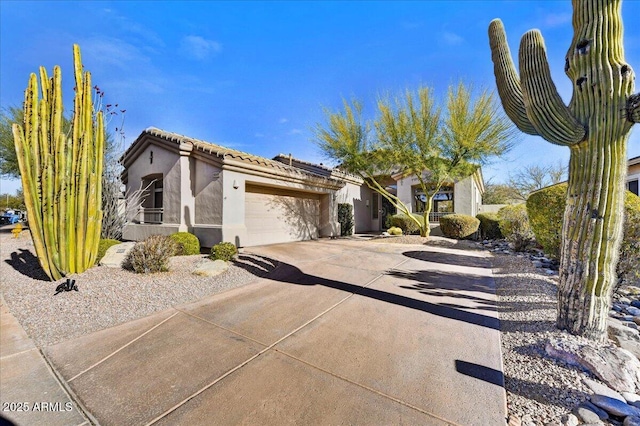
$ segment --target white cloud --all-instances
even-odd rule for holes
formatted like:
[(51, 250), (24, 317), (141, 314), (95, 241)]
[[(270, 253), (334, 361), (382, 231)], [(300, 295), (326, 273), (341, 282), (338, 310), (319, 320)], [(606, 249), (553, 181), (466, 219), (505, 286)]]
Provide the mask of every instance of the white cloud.
[(287, 133), (290, 135), (302, 134), (303, 133), (302, 130), (299, 129), (295, 129), (295, 128), (291, 130)]
[(280, 124), (283, 124), (288, 122), (289, 120), (286, 118), (281, 118), (279, 121)]
[(459, 45), (463, 43), (464, 42), (464, 38), (463, 38), (457, 34), (451, 32), (445, 31), (441, 36), (444, 42), (449, 45)]
[(222, 51), (222, 45), (218, 42), (213, 40), (209, 40), (199, 36), (190, 35), (183, 38), (181, 44), (181, 49), (186, 55), (198, 60), (205, 60), (216, 55)]
[(258, 132), (254, 134), (254, 137), (259, 138), (263, 138), (266, 136), (263, 134)]

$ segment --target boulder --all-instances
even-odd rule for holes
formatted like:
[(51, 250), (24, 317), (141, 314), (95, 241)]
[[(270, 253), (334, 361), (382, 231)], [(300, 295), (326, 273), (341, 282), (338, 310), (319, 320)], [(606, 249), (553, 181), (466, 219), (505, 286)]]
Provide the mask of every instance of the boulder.
[(623, 395), (611, 389), (607, 386), (590, 379), (586, 378), (582, 380), (586, 386), (595, 394), (603, 395), (612, 398), (620, 400), (622, 402), (627, 402)]
[(623, 426), (640, 426), (640, 417), (636, 416), (629, 416), (624, 419)]
[(622, 402), (616, 399), (600, 395), (593, 395), (591, 398), (591, 402), (595, 405), (601, 408), (610, 414), (616, 416), (620, 417), (633, 416), (640, 416), (640, 409), (637, 408)]
[(626, 350), (613, 346), (607, 346), (595, 347), (590, 345), (577, 343), (564, 339), (552, 338), (546, 343), (545, 350), (548, 356), (582, 368), (590, 372), (612, 389), (621, 392), (635, 392), (640, 386), (640, 361), (632, 354)]
[(135, 242), (126, 242), (117, 244), (108, 248), (105, 254), (101, 260), (98, 265), (113, 268), (121, 268), (123, 261), (136, 244)]
[(199, 263), (196, 267), (192, 272), (195, 275), (211, 277), (216, 276), (226, 271), (229, 267), (228, 263), (220, 259), (213, 261), (206, 258), (203, 262)]

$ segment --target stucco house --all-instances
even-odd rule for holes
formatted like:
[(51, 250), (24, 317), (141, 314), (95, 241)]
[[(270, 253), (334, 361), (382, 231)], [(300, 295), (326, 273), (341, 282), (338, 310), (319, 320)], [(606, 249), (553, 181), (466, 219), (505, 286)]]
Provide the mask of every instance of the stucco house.
[[(395, 209), (382, 197), (367, 187), (361, 178), (333, 168), (307, 162), (282, 154), (269, 159), (151, 127), (144, 130), (122, 156), (121, 161), (124, 166), (123, 181), (129, 191), (147, 187), (147, 194), (137, 219), (125, 226), (123, 238), (129, 240), (141, 240), (151, 235), (187, 231), (197, 235), (203, 247), (210, 247), (221, 241), (231, 242), (239, 247), (269, 244), (336, 236), (340, 236), (340, 226), (337, 219), (337, 204), (350, 203), (354, 208), (355, 233), (385, 230), (386, 215), (395, 214)], [(472, 177), (447, 185), (435, 198), (433, 220), (437, 220), (440, 214), (452, 212), (477, 215), (484, 189), (481, 172), (479, 168)], [(424, 207), (423, 197), (412, 178), (398, 175), (390, 179), (389, 188), (416, 213)]]
[(627, 189), (637, 195), (640, 195), (639, 191), (640, 171), (640, 156), (636, 156), (628, 160), (628, 173), (627, 177), (626, 182)]

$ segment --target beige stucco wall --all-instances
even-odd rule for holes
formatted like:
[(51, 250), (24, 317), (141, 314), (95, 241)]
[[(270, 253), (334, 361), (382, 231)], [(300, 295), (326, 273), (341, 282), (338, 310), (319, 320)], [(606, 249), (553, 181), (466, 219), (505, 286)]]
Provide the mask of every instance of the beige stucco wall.
[(460, 214), (466, 214), (474, 217), (479, 213), (482, 202), (480, 191), (472, 175), (454, 184), (454, 212)]
[(363, 185), (347, 182), (345, 186), (338, 191), (336, 197), (336, 213), (338, 203), (348, 203), (353, 206), (354, 216), (354, 233), (368, 232), (372, 230), (371, 207), (372, 203), (371, 200), (374, 195), (373, 191), (363, 184)]
[(222, 225), (223, 177), (222, 170), (218, 167), (200, 160), (195, 160), (195, 224), (198, 225)]
[[(181, 209), (180, 200), (180, 190), (181, 186), (180, 173), (180, 155), (157, 146), (148, 146), (136, 159), (128, 168), (127, 190), (135, 191), (139, 188), (143, 178), (150, 175), (159, 174), (163, 174), (163, 206), (164, 210), (163, 221), (166, 224), (180, 224), (180, 218)], [(150, 155), (153, 151), (153, 163), (150, 162)]]

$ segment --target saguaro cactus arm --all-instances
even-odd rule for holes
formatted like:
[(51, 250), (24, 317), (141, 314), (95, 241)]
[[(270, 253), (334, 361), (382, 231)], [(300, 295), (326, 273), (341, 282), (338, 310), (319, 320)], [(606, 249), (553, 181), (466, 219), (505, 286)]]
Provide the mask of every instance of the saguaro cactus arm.
[(489, 30), (489, 36), (492, 55), (492, 60), (494, 64), (494, 73), (498, 84), (497, 85), (499, 95), (506, 113), (518, 128), (525, 133), (532, 135), (538, 135), (537, 131), (529, 119), (526, 112), (520, 80), (514, 65), (512, 59), (505, 32), (504, 27), (500, 19), (495, 19), (490, 23)]
[(519, 55), (520, 79), (517, 74), (511, 58), (503, 25), (498, 18), (491, 22), (489, 29), (490, 44), (499, 94), (506, 112), (522, 132), (534, 135), (539, 135), (551, 143), (569, 146), (577, 143), (584, 139), (586, 132), (584, 127), (575, 118), (569, 108), (565, 106), (552, 80), (546, 56), (544, 41), (539, 31), (533, 30), (526, 33), (521, 40)]
[(584, 139), (586, 132), (584, 126), (578, 122), (569, 109), (564, 104), (552, 80), (546, 55), (546, 51), (543, 38), (539, 31), (531, 30), (524, 34), (521, 40), (519, 55), (519, 62), (524, 101), (528, 117), (540, 135), (546, 140), (552, 143), (569, 146), (578, 143)]

